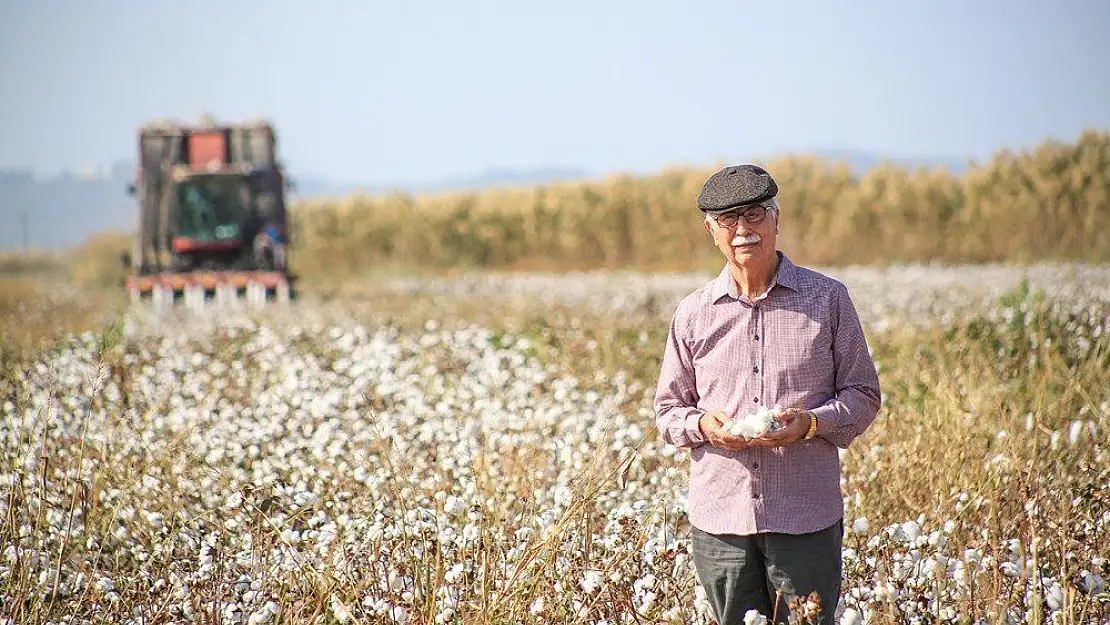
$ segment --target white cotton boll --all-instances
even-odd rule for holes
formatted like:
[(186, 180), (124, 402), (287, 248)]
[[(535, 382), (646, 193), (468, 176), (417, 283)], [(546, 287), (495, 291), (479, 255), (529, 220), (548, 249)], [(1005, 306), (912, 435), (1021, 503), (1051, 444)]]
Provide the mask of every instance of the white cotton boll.
[(225, 508), (238, 508), (242, 503), (242, 496), (239, 490), (235, 490), (226, 497), (225, 502)]
[(445, 545), (450, 545), (456, 542), (458, 535), (454, 527), (448, 526), (441, 531), (438, 535), (439, 542)]
[(930, 557), (921, 562), (920, 572), (925, 575), (926, 578), (930, 579), (934, 578), (936, 569), (938, 564), (936, 560)]
[(956, 568), (951, 574), (953, 581), (960, 587), (966, 586), (967, 582), (967, 574), (962, 562), (957, 562)]
[(462, 578), (464, 567), (462, 563), (456, 563), (445, 573), (444, 578), (446, 582), (453, 584), (457, 582)]
[(160, 512), (144, 512), (148, 523), (155, 529), (159, 529), (163, 527), (164, 523), (164, 514)]
[(545, 528), (550, 526), (558, 520), (558, 513), (553, 509), (546, 509), (536, 518), (537, 522), (540, 526)]
[(1099, 594), (1106, 586), (1105, 580), (1099, 574), (1084, 570), (1079, 573), (1080, 578), (1078, 585), (1081, 591), (1089, 595)]
[(535, 615), (539, 615), (543, 612), (545, 605), (545, 600), (543, 596), (538, 596), (530, 605), (529, 610), (530, 614)]
[(862, 625), (863, 622), (860, 613), (855, 608), (849, 607), (844, 610), (844, 611), (840, 618), (840, 625)]
[(316, 503), (318, 498), (313, 492), (302, 491), (295, 494), (293, 498), (294, 503), (298, 506), (306, 507)]
[(584, 573), (582, 580), (580, 581), (580, 585), (587, 594), (593, 594), (600, 586), (603, 580), (603, 577), (601, 572), (593, 570), (589, 570)]
[(234, 622), (238, 622), (240, 618), (239, 616), (242, 611), (238, 602), (230, 602), (223, 606), (223, 614), (225, 619)]
[(748, 438), (756, 438), (770, 431), (775, 431), (781, 428), (782, 424), (777, 420), (777, 412), (782, 408), (777, 405), (771, 409), (764, 407), (756, 412), (732, 419), (726, 426), (727, 431), (731, 434)]
[(766, 625), (769, 620), (755, 609), (750, 609), (745, 613), (744, 620), (744, 625)]
[(869, 531), (870, 528), (868, 520), (864, 517), (858, 517), (852, 522), (851, 529), (852, 533), (858, 535), (866, 535)]
[(896, 595), (896, 590), (890, 582), (877, 584), (873, 590), (872, 593), (875, 598), (880, 601), (887, 601), (893, 599)]
[(646, 614), (653, 606), (657, 597), (657, 593), (653, 592), (648, 592), (642, 596), (640, 603), (637, 607), (637, 611), (641, 614)]
[(910, 520), (901, 525), (901, 529), (907, 542), (915, 542), (920, 535), (920, 525), (915, 521)]
[(467, 524), (463, 529), (462, 535), (463, 541), (466, 544), (474, 543), (478, 538), (480, 534), (480, 530), (479, 527), (473, 524)]
[(1045, 600), (1049, 608), (1053, 611), (1057, 611), (1061, 609), (1064, 599), (1062, 586), (1057, 582), (1053, 580), (1052, 584), (1045, 589)]
[(251, 581), (249, 575), (244, 574), (239, 577), (234, 585), (235, 592), (242, 593), (250, 590)]
[(654, 589), (657, 579), (654, 575), (650, 574), (636, 580), (633, 585), (634, 592), (642, 592), (646, 590)]
[(333, 615), (335, 618), (341, 625), (347, 623), (350, 619), (350, 614), (348, 610), (336, 596), (332, 595), (330, 599), (329, 605)]
[(1083, 421), (1076, 420), (1071, 423), (1069, 427), (1068, 439), (1069, 445), (1075, 445), (1077, 444), (1084, 425)]
[(1031, 499), (1026, 501), (1023, 506), (1027, 514), (1031, 517), (1037, 517), (1039, 512), (1039, 508), (1036, 501)]

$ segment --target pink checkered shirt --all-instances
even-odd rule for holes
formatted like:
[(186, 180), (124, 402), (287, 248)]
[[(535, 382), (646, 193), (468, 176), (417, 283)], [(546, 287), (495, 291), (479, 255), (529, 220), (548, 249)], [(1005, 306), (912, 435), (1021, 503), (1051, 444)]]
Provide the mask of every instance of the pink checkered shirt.
[[(690, 449), (689, 522), (708, 533), (748, 534), (765, 532), (806, 533), (826, 528), (844, 516), (838, 448), (845, 448), (874, 421), (881, 402), (879, 379), (847, 287), (837, 280), (794, 264), (779, 251), (780, 263), (769, 292), (752, 302), (741, 296), (727, 269), (680, 302), (672, 320), (655, 397), (656, 424), (665, 443)], [(819, 420), (815, 438), (779, 448), (754, 447), (737, 452), (720, 449), (709, 444), (697, 425), (702, 414), (721, 409), (730, 417), (777, 405), (813, 410)]]

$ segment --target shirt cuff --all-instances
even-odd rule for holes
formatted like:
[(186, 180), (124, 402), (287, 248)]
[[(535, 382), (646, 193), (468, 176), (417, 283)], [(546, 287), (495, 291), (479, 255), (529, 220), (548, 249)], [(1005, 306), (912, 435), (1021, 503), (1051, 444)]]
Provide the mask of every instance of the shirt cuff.
[(696, 444), (701, 444), (707, 442), (707, 438), (702, 431), (699, 424), (702, 416), (707, 413), (701, 411), (697, 411), (688, 415), (685, 420), (685, 425), (688, 440)]

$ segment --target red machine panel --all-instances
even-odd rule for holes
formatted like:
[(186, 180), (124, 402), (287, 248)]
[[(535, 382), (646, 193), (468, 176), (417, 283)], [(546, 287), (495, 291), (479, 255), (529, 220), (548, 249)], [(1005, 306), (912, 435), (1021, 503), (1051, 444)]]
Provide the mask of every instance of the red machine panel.
[(189, 146), (188, 150), (190, 166), (201, 167), (207, 166), (210, 162), (215, 161), (222, 165), (227, 162), (227, 146), (226, 133), (222, 131), (195, 131), (189, 135)]

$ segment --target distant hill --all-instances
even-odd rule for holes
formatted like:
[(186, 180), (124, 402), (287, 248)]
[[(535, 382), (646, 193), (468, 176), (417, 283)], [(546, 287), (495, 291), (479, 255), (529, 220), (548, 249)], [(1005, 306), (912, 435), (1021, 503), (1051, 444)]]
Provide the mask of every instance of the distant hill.
[[(134, 174), (134, 164), (121, 162), (95, 172), (69, 173), (48, 177), (39, 177), (28, 171), (0, 170), (0, 251), (18, 248), (24, 244), (23, 214), (27, 219), (27, 235), (31, 246), (42, 249), (59, 249), (74, 246), (96, 233), (131, 229), (137, 220), (135, 202), (125, 191)], [(494, 186), (517, 186), (586, 179), (592, 174), (576, 168), (547, 167), (529, 170), (492, 169), (467, 177), (456, 177), (435, 181), (415, 181), (386, 185), (367, 185), (291, 175), (296, 184), (294, 199), (327, 196), (343, 196), (358, 191), (376, 195), (396, 189), (413, 193), (468, 189), (477, 190)], [(860, 174), (884, 161), (911, 168), (922, 165), (941, 166), (958, 175), (967, 167), (957, 159), (884, 158), (860, 152), (824, 150), (812, 152), (818, 156), (847, 161), (855, 173)]]
[(22, 246), (24, 236), (23, 215), (26, 215), (28, 241), (33, 247), (55, 249), (79, 244), (89, 235), (102, 231), (129, 228), (136, 220), (133, 202), (126, 192), (127, 185), (132, 181), (133, 169), (121, 164), (99, 172), (86, 174), (67, 173), (46, 178), (37, 177), (28, 171), (0, 170), (0, 235), (0, 250), (7, 250)]
[(534, 185), (560, 181), (582, 180), (591, 177), (588, 171), (572, 168), (546, 167), (531, 170), (491, 169), (470, 177), (452, 177), (437, 181), (422, 181), (400, 182), (388, 185), (370, 185), (329, 181), (316, 178), (294, 178), (296, 185), (296, 196), (302, 198), (329, 196), (344, 196), (356, 192), (361, 192), (372, 195), (382, 194), (394, 191), (404, 191), (412, 193), (427, 193), (454, 190), (477, 190), (497, 186), (511, 186)]

